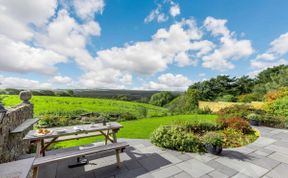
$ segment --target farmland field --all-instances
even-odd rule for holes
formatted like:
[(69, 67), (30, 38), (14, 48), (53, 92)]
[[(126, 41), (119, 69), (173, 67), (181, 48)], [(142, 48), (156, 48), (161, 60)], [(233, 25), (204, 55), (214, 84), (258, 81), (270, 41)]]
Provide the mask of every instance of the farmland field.
[[(31, 101), (34, 105), (34, 110), (35, 116), (39, 116), (42, 113), (54, 111), (70, 111), (81, 110), (99, 112), (108, 112), (121, 113), (128, 112), (137, 116), (140, 114), (142, 108), (147, 108), (147, 117), (161, 116), (168, 112), (168, 110), (164, 108), (148, 104), (133, 102), (105, 99), (88, 98), (70, 97), (43, 96), (33, 96)], [(14, 106), (21, 103), (18, 95), (4, 95), (0, 96), (5, 107), (9, 107)]]

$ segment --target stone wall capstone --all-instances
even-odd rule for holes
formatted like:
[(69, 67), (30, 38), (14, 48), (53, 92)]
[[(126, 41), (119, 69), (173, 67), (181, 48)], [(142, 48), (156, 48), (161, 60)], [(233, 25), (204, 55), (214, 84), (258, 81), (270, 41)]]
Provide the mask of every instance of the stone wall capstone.
[(13, 108), (9, 109), (6, 110), (8, 110), (5, 116), (2, 121), (2, 124), (0, 121), (0, 163), (2, 163), (12, 161), (17, 159), (20, 155), (24, 154), (29, 151), (29, 147), (30, 147), (29, 141), (24, 141), (23, 138), (29, 131), (29, 130), (33, 129), (32, 126), (23, 132), (14, 134), (9, 133), (26, 120), (30, 118), (33, 118), (33, 104), (31, 104), (27, 102), (23, 102), (23, 103)]

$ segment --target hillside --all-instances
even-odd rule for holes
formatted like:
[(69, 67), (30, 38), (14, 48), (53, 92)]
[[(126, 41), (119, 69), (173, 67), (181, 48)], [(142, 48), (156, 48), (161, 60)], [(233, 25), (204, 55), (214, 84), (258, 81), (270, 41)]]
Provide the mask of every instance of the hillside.
[[(146, 108), (147, 116), (151, 117), (164, 115), (168, 110), (164, 108), (155, 106), (148, 104), (134, 102), (122, 101), (107, 99), (86, 98), (74, 97), (67, 97), (45, 96), (33, 96), (31, 101), (34, 105), (35, 116), (45, 112), (58, 111), (70, 111), (81, 110), (98, 112), (102, 112), (123, 113), (128, 112), (137, 116), (142, 112), (143, 112), (143, 108)], [(2, 101), (6, 107), (14, 106), (21, 103), (19, 96), (15, 95), (2, 95)]]

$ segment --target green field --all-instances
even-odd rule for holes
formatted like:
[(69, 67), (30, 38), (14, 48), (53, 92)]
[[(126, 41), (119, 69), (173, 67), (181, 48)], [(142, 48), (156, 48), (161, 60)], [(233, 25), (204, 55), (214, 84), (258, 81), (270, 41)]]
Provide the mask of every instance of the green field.
[[(152, 117), (165, 115), (169, 111), (165, 108), (159, 107), (153, 105), (141, 103), (124, 101), (105, 99), (88, 98), (68, 97), (44, 96), (33, 96), (31, 101), (34, 105), (34, 110), (35, 116), (37, 116), (48, 111), (70, 111), (81, 110), (99, 112), (106, 112), (121, 113), (128, 112), (135, 115), (139, 115), (141, 111), (140, 111), (143, 107), (147, 109), (147, 117)], [(3, 100), (2, 101), (5, 107), (14, 106), (21, 103), (18, 95), (2, 95)]]
[[(131, 121), (125, 121), (120, 123), (125, 127), (121, 129), (120, 130), (117, 136), (119, 138), (130, 138), (145, 139), (149, 139), (150, 135), (155, 129), (161, 125), (165, 125), (171, 123), (175, 121), (193, 121), (206, 122), (215, 123), (218, 116), (214, 115), (175, 115), (177, 116), (158, 117), (152, 118), (148, 118)], [(53, 147), (70, 147), (75, 146), (92, 143), (99, 139), (100, 138), (90, 137), (92, 138), (87, 138), (79, 140), (60, 142), (62, 143), (58, 143)]]

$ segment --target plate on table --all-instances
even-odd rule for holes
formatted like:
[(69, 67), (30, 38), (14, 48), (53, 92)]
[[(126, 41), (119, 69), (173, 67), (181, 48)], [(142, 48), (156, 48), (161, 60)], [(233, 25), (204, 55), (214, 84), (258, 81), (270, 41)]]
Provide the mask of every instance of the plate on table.
[(37, 136), (44, 136), (52, 134), (52, 130), (41, 128), (43, 129), (38, 129), (34, 135)]
[(62, 130), (57, 130), (56, 133), (59, 134), (63, 134), (67, 132), (67, 130), (65, 129), (60, 129)]

